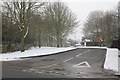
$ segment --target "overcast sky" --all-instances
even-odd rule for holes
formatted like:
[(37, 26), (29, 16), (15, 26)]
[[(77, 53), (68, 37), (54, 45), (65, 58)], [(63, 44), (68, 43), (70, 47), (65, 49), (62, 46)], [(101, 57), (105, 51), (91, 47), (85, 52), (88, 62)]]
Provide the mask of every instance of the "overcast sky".
[(93, 11), (98, 10), (107, 11), (115, 9), (117, 7), (119, 0), (44, 0), (47, 1), (60, 1), (65, 2), (66, 5), (73, 11), (76, 16), (78, 21), (80, 21), (80, 23), (79, 27), (75, 30), (74, 29), (74, 33), (69, 36), (70, 37), (75, 40), (79, 40), (80, 41), (83, 35), (82, 31), (84, 22), (85, 22), (89, 13)]
[(82, 37), (83, 33), (82, 32), (83, 24), (85, 21), (89, 13), (93, 11), (98, 10), (107, 11), (115, 9), (117, 7), (118, 3), (119, 0), (60, 0), (66, 3), (66, 5), (70, 6), (69, 7), (74, 13), (77, 17), (78, 20), (80, 20), (80, 25), (74, 32), (74, 34), (70, 35), (71, 38), (75, 40), (79, 40), (80, 41)]

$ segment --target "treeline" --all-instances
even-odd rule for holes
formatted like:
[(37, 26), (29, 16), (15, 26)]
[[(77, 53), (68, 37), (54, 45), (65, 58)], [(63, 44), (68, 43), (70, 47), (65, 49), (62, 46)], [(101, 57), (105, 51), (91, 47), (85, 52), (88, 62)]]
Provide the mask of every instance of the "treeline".
[(85, 36), (82, 38), (85, 39), (85, 38), (93, 40), (97, 37), (101, 38), (103, 41), (103, 45), (108, 46), (106, 47), (110, 47), (112, 45), (112, 41), (116, 39), (118, 39), (118, 21), (119, 23), (118, 16), (118, 10), (114, 10), (105, 12), (101, 11), (94, 11), (89, 14), (85, 23), (84, 22), (84, 27), (83, 31)]
[[(2, 36), (3, 52), (13, 51), (17, 50), (21, 50), (21, 52), (25, 51), (25, 49), (27, 49), (33, 46), (40, 46), (38, 47), (45, 46), (49, 46), (60, 47), (64, 46), (64, 44), (66, 40), (67, 35), (72, 31), (72, 29), (78, 26), (78, 23), (75, 16), (65, 3), (61, 2), (30, 2), (29, 0), (23, 1), (25, 0), (17, 0), (17, 2), (5, 2), (3, 3), (2, 22)], [(5, 50), (7, 51), (4, 51)]]

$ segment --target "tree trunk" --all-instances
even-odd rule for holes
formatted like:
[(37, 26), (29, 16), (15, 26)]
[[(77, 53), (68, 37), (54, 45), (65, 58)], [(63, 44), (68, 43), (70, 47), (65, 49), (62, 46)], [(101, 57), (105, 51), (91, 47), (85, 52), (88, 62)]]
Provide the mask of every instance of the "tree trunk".
[(61, 39), (60, 43), (61, 47), (63, 46), (62, 43), (63, 40)]
[(21, 38), (21, 52), (24, 52), (25, 51), (24, 46), (24, 28), (23, 31), (20, 33), (22, 33)]
[(50, 37), (50, 33), (49, 35), (49, 46), (52, 47), (52, 38)]
[(41, 32), (39, 32), (39, 37), (38, 35), (39, 41), (38, 45), (40, 49), (41, 47)]
[(7, 52), (11, 52), (11, 42), (8, 42), (7, 51)]
[(52, 38), (50, 38), (51, 43), (50, 41), (50, 47), (52, 47)]
[(57, 47), (59, 47), (59, 32), (57, 32)]

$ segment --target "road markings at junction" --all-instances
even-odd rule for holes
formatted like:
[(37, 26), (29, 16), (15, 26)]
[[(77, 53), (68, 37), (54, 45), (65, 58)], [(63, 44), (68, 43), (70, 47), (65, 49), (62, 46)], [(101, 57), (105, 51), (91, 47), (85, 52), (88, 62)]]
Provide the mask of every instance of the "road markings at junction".
[(75, 56), (78, 57), (82, 55), (82, 53), (77, 55)]
[(47, 68), (58, 65), (56, 64), (54, 64), (52, 65), (47, 66), (43, 67), (39, 67), (42, 68)]
[(83, 76), (83, 78), (87, 78), (89, 77)]
[(89, 49), (86, 51), (83, 52), (85, 53), (91, 51)]
[(29, 69), (25, 70), (23, 70), (21, 71), (28, 72), (35, 71), (35, 69)]
[(65, 62), (69, 61), (73, 59), (73, 57), (70, 58), (63, 61)]
[(34, 72), (37, 73), (44, 73), (42, 72)]
[(51, 73), (54, 71), (49, 71)]
[[(80, 63), (73, 66), (74, 67), (89, 67), (90, 68), (91, 67), (88, 63), (87, 61), (84, 61)], [(83, 65), (84, 64), (86, 65)]]
[(28, 70), (21, 70), (25, 72)]
[(67, 75), (65, 76), (73, 76), (69, 74)]
[(84, 51), (85, 54), (87, 51)]
[(30, 71), (34, 71), (36, 69), (29, 69)]

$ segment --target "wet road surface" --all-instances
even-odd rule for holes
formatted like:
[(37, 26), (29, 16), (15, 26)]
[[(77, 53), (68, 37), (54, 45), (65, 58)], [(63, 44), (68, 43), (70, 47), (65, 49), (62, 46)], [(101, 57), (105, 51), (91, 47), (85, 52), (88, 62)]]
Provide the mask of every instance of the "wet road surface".
[(71, 51), (60, 53), (61, 54), (52, 55), (41, 57), (30, 58), (22, 60), (17, 61), (3, 62), (3, 70), (2, 74), (3, 78), (119, 78), (114, 75), (115, 73), (116, 72), (105, 70), (103, 68), (104, 62), (106, 55), (106, 49), (76, 49)]

